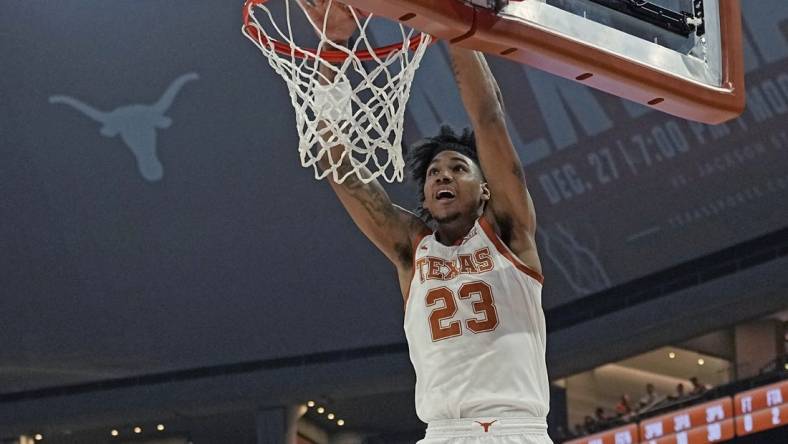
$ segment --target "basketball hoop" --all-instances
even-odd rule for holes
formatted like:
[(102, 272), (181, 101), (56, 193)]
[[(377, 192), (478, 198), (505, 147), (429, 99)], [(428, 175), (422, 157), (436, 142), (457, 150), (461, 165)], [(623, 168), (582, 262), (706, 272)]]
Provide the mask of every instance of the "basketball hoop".
[[(432, 41), (431, 37), (397, 23), (403, 41), (376, 48), (368, 34), (372, 15), (363, 15), (351, 7), (358, 31), (353, 43), (347, 47), (331, 40), (325, 34), (326, 23), (317, 24), (307, 17), (320, 39), (315, 48), (304, 48), (295, 42), (291, 13), (293, 9), (302, 13), (300, 6), (291, 7), (293, 0), (284, 0), (285, 22), (279, 26), (266, 0), (246, 0), (243, 9), (243, 33), (267, 58), (271, 67), (286, 81), (295, 112), (300, 141), (298, 149), (303, 167), (314, 167), (316, 180), (330, 175), (339, 184), (353, 173), (366, 183), (382, 176), (387, 182), (402, 181), (405, 164), (401, 148), (405, 104), (408, 99), (413, 78), (427, 47)], [(338, 159), (329, 155), (329, 150), (338, 145), (346, 147)], [(320, 72), (321, 67), (335, 74), (331, 80)], [(318, 165), (321, 160), (331, 165)], [(340, 6), (329, 3), (329, 8)], [(339, 167), (344, 164), (353, 168)]]

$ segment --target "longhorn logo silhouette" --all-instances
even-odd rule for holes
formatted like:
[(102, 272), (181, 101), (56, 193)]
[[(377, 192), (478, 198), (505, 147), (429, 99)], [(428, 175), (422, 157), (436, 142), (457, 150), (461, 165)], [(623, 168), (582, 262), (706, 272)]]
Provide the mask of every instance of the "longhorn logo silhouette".
[(156, 143), (157, 129), (165, 129), (171, 126), (172, 119), (164, 115), (172, 104), (176, 96), (185, 83), (200, 78), (196, 73), (187, 73), (174, 80), (155, 104), (135, 104), (119, 107), (109, 112), (101, 111), (76, 99), (63, 95), (54, 95), (49, 98), (49, 103), (69, 105), (102, 125), (99, 133), (106, 137), (112, 138), (119, 135), (132, 152), (136, 160), (137, 166), (143, 178), (149, 181), (159, 181), (163, 176), (163, 167), (157, 155)]
[(495, 420), (491, 422), (485, 422), (473, 421), (476, 423), (482, 426), (484, 430), (485, 433), (489, 432), (489, 427), (493, 424), (497, 422), (497, 420)]

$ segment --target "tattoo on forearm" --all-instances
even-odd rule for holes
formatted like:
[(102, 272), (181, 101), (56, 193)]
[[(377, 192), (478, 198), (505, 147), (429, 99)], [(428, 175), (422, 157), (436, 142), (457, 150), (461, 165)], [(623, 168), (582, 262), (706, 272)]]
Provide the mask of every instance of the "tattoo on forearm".
[(391, 210), (391, 205), (385, 197), (386, 196), (376, 194), (369, 199), (364, 201), (364, 206), (372, 217), (375, 223), (379, 225), (386, 225), (394, 215)]
[[(347, 191), (350, 196), (363, 206), (363, 207), (372, 218), (374, 223), (380, 225), (384, 225), (391, 217), (395, 217), (396, 213), (388, 197), (383, 190), (379, 189), (375, 184), (364, 184), (357, 174), (353, 173), (348, 176), (342, 183), (342, 187)], [(346, 168), (344, 172), (340, 170), (340, 174), (345, 174)]]
[(344, 161), (339, 165), (337, 167), (337, 172), (339, 177), (346, 177), (342, 183), (343, 186), (350, 191), (359, 189), (365, 185), (358, 176), (357, 174), (352, 171), (353, 170), (352, 166), (348, 164), (348, 162)]

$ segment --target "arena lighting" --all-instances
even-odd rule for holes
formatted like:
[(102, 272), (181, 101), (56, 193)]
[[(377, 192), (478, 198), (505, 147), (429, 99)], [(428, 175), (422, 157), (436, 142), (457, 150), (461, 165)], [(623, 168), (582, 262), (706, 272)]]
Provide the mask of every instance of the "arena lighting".
[(329, 413), (327, 416), (327, 417), (329, 420), (333, 420), (335, 417), (336, 416), (332, 413)]
[(163, 424), (158, 424), (157, 426), (157, 430), (160, 431), (164, 431), (165, 427)]
[(43, 440), (43, 436), (40, 434), (36, 434), (34, 437), (34, 438), (36, 441), (40, 441)]
[(319, 414), (323, 414), (325, 411), (326, 410), (322, 407), (318, 407), (317, 410), (317, 411)]
[(697, 362), (698, 362), (698, 365), (702, 365), (701, 366), (705, 364), (705, 360), (703, 358), (699, 358)]
[(142, 428), (138, 426), (136, 428), (135, 426), (133, 430), (134, 432), (135, 433), (140, 434), (142, 432)]
[(341, 419), (337, 420), (337, 425), (339, 426), (343, 426), (345, 423), (345, 421)]
[(310, 400), (310, 401), (307, 402), (307, 406), (310, 407), (310, 408), (315, 406), (315, 402)]
[(673, 352), (669, 352), (668, 356), (670, 359), (674, 359), (676, 356), (677, 355)]
[(113, 429), (112, 431), (111, 429), (111, 435), (115, 437), (119, 435), (119, 434), (118, 430)]

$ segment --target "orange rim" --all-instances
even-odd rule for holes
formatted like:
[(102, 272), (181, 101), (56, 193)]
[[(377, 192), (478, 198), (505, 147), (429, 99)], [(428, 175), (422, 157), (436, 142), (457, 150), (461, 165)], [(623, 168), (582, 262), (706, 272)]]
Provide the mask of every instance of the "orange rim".
[[(246, 0), (244, 4), (242, 13), (244, 26), (243, 31), (249, 37), (265, 45), (271, 44), (278, 53), (288, 56), (292, 55), (298, 58), (305, 58), (308, 56), (318, 57), (333, 63), (340, 63), (347, 59), (350, 55), (345, 52), (337, 50), (324, 50), (318, 51), (312, 48), (302, 49), (297, 49), (284, 42), (267, 37), (264, 33), (261, 33), (257, 26), (250, 23), (251, 10), (254, 6), (263, 4), (268, 2), (268, 0)], [(373, 60), (376, 58), (384, 58), (403, 47), (403, 43), (396, 43), (376, 48), (372, 51), (366, 50), (353, 51), (359, 60), (366, 61)], [(410, 50), (414, 50), (422, 43), (423, 35), (420, 32), (409, 40), (408, 47)]]

